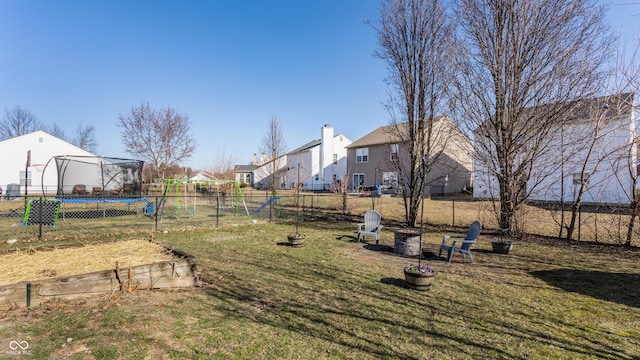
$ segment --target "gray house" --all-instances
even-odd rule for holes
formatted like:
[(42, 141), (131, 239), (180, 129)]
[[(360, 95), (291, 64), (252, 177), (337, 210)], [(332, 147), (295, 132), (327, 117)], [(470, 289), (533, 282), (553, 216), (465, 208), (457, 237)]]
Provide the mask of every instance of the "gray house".
[[(400, 177), (396, 164), (408, 158), (400, 135), (407, 127), (407, 123), (395, 125), (390, 125), (378, 128), (357, 140), (347, 147), (347, 158), (349, 189), (355, 191), (366, 189), (373, 189), (378, 185), (384, 193), (397, 193)], [(432, 195), (457, 193), (472, 188), (473, 160), (473, 148), (470, 139), (446, 115), (436, 118), (433, 129), (435, 134), (432, 138), (434, 149), (438, 156), (428, 177), (426, 182), (429, 187), (426, 193)]]

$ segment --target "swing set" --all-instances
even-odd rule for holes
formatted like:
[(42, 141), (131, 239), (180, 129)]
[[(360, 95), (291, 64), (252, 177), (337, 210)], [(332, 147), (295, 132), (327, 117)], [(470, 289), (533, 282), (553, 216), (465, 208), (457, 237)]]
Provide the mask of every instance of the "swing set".
[(191, 215), (196, 213), (197, 197), (194, 185), (194, 192), (192, 208), (189, 210), (188, 188), (188, 184), (199, 184), (206, 183), (209, 189), (211, 185), (218, 185), (230, 183), (234, 185), (235, 191), (235, 210), (236, 214), (239, 214), (239, 205), (241, 200), (246, 214), (250, 217), (246, 203), (238, 182), (234, 180), (192, 180), (167, 178), (169, 179), (156, 179), (156, 181), (161, 181), (165, 184), (162, 198), (158, 207), (158, 211), (162, 212), (167, 200), (168, 200), (171, 189), (174, 189), (175, 197), (175, 204), (174, 208), (176, 217), (180, 212), (180, 188), (182, 184), (184, 187), (184, 209), (187, 215)]

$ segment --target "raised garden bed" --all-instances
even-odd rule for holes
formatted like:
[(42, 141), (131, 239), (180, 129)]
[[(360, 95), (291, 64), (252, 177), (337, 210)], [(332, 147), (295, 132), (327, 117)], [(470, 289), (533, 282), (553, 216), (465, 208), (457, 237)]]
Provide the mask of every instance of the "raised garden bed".
[(131, 240), (104, 244), (45, 247), (19, 251), (9, 251), (0, 256), (0, 260), (5, 266), (5, 274), (0, 283), (0, 310), (17, 306), (34, 306), (46, 300), (64, 297), (113, 293), (117, 291), (130, 292), (141, 290), (163, 288), (190, 287), (196, 284), (195, 268), (196, 260), (194, 256), (165, 246), (152, 240)]

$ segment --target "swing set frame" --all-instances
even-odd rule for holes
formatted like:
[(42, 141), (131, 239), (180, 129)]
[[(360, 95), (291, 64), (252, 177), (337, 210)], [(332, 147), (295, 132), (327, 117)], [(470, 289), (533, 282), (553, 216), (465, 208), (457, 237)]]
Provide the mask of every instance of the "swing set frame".
[(194, 197), (193, 211), (189, 211), (186, 202), (187, 189), (186, 187), (189, 183), (196, 184), (202, 184), (202, 183), (218, 185), (220, 184), (233, 183), (235, 190), (235, 213), (239, 214), (240, 210), (239, 205), (241, 201), (242, 203), (246, 214), (249, 218), (250, 216), (243, 194), (237, 180), (193, 180), (169, 178), (160, 178), (155, 180), (163, 182), (164, 189), (161, 201), (164, 205), (168, 199), (171, 188), (175, 189), (175, 216), (179, 215), (180, 207), (179, 192), (181, 183), (185, 185), (185, 210), (187, 214), (194, 214), (196, 210), (196, 197)]

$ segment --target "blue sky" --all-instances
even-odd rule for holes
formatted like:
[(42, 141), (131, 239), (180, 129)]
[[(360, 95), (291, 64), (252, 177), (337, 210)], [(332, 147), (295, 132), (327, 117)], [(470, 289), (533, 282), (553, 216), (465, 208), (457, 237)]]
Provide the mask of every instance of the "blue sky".
[[(377, 46), (374, 31), (364, 20), (377, 21), (378, 0), (271, 0), (267, 1), (89, 0), (0, 0), (0, 112), (18, 105), (29, 110), (44, 124), (59, 124), (71, 138), (79, 124), (95, 126), (99, 155), (131, 158), (123, 150), (119, 128), (114, 124), (118, 115), (145, 101), (155, 108), (170, 106), (191, 118), (193, 133), (199, 144), (195, 154), (185, 165), (202, 170), (210, 169), (219, 154), (233, 155), (237, 163), (248, 164), (258, 149), (270, 118), (275, 115), (283, 128), (285, 140), (290, 150), (320, 137), (320, 127), (330, 123), (337, 132), (355, 140), (376, 128), (388, 124), (389, 117), (382, 104), (387, 98), (385, 63), (371, 55)], [(625, 38), (638, 38), (640, 5), (613, 5), (610, 24), (616, 30), (622, 27)], [(625, 4), (634, 2), (619, 1), (607, 4)]]

